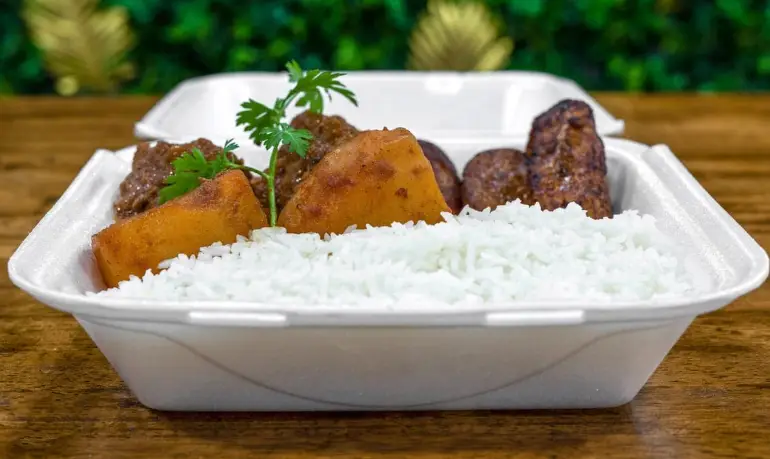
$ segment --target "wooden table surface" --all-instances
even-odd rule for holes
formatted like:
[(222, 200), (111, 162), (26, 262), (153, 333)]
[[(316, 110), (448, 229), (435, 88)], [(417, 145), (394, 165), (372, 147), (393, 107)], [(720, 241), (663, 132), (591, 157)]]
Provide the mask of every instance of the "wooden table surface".
[[(634, 401), (620, 408), (593, 411), (406, 413), (376, 414), (208, 414), (155, 412), (140, 406), (95, 346), (70, 316), (47, 308), (12, 286), (4, 269), (0, 277), (0, 457), (132, 458), (137, 457), (193, 458), (408, 457), (426, 458), (583, 457), (651, 458), (656, 457), (770, 458), (770, 285), (721, 310), (697, 319)], [(598, 100), (617, 116), (627, 121), (627, 137), (644, 143), (668, 143), (712, 195), (766, 248), (770, 248), (770, 96), (709, 96), (597, 94)], [(0, 256), (4, 261), (56, 200), (96, 147), (116, 148), (132, 144), (132, 124), (154, 104), (153, 98), (79, 99), (27, 98), (0, 100)]]

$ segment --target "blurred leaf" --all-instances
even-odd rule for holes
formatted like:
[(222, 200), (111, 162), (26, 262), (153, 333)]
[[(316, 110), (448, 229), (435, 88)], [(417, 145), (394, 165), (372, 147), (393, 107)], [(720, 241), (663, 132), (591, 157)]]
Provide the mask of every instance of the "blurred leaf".
[(669, 14), (674, 12), (678, 9), (680, 0), (655, 0), (655, 8), (657, 13), (663, 15)]
[(544, 0), (509, 0), (509, 9), (515, 14), (520, 14), (524, 16), (534, 17), (540, 14), (544, 7)]
[(761, 74), (770, 74), (770, 54), (767, 54), (760, 56), (757, 62), (757, 71)]
[(208, 8), (208, 2), (201, 0), (195, 1), (173, 2), (175, 9), (175, 22), (168, 31), (169, 36), (173, 41), (180, 42), (191, 40), (198, 41), (202, 41), (209, 37), (212, 29), (212, 20)]
[(408, 20), (406, 16), (406, 10), (404, 0), (384, 0), (384, 4), (386, 5), (389, 15), (393, 18), (394, 22), (399, 25), (402, 26), (406, 24)]
[(122, 6), (127, 10), (133, 21), (140, 24), (147, 24), (151, 23), (154, 17), (154, 11), (161, 0), (108, 0), (104, 2), (106, 6)]
[(269, 44), (268, 50), (268, 55), (275, 59), (281, 60), (285, 60), (291, 57), (289, 55), (292, 48), (291, 42), (285, 39), (278, 39)]
[(746, 0), (716, 0), (716, 3), (719, 9), (728, 17), (733, 21), (743, 24), (747, 24), (749, 17), (749, 8)]
[(4, 77), (0, 76), (0, 95), (6, 96), (9, 95), (13, 94), (13, 89), (10, 84)]
[(623, 0), (576, 0), (576, 5), (584, 14), (583, 18), (590, 27), (598, 29), (607, 25), (611, 10), (615, 6), (623, 3)]
[[(128, 79), (126, 56), (133, 45), (134, 37), (128, 26), (128, 17), (124, 8), (114, 7), (101, 11), (97, 9), (98, 0), (27, 0), (22, 14), (29, 27), (33, 43), (44, 53), (46, 68), (61, 82), (63, 78), (68, 83), (56, 85), (67, 89), (83, 87), (97, 92), (113, 92), (120, 81)], [(38, 60), (28, 60), (19, 68), (22, 75), (32, 76), (40, 71)]]
[(339, 69), (346, 70), (356, 70), (364, 68), (364, 60), (359, 46), (353, 38), (348, 36), (345, 36), (340, 39), (334, 59), (334, 66)]
[(744, 86), (744, 82), (742, 78), (738, 75), (731, 72), (720, 75), (715, 79), (714, 84), (714, 90), (719, 91), (724, 91), (728, 90), (732, 88), (739, 88)]
[(232, 58), (231, 66), (232, 70), (243, 70), (247, 69), (257, 60), (258, 54), (256, 50), (248, 46), (238, 46), (231, 51), (231, 60)]
[(417, 70), (496, 70), (507, 66), (513, 47), (513, 41), (508, 37), (499, 37), (494, 19), (486, 7), (481, 2), (470, 2), (456, 3), (445, 0), (429, 0), (427, 12), (417, 24), (410, 40), (410, 54), (408, 67)]
[(291, 32), (296, 39), (302, 39), (306, 34), (306, 22), (304, 18), (295, 16), (291, 18), (290, 23), (289, 22)]
[(646, 73), (643, 64), (637, 63), (631, 66), (628, 70), (625, 76), (626, 82), (626, 89), (630, 91), (635, 92), (640, 91), (643, 87), (645, 81)]
[(252, 25), (247, 22), (244, 18), (237, 18), (233, 27), (233, 38), (237, 41), (245, 41), (249, 40), (252, 36)]
[(284, 6), (279, 4), (272, 9), (272, 18), (274, 22), (278, 25), (282, 25), (288, 22), (290, 16)]
[(23, 36), (19, 34), (7, 34), (9, 35), (4, 35), (2, 40), (0, 40), (0, 58), (6, 58), (11, 56), (21, 47), (22, 43)]
[(32, 78), (43, 71), (42, 64), (41, 60), (33, 59), (28, 59), (21, 64), (18, 68), (18, 71), (21, 76), (28, 78)]

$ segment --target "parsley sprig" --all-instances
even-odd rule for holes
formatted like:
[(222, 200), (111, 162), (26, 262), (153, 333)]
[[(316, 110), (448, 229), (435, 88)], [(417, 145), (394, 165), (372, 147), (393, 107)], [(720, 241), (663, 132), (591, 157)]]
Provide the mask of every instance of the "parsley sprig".
[(240, 106), (244, 109), (237, 114), (236, 125), (243, 126), (252, 141), (258, 146), (263, 146), (271, 152), (270, 161), (267, 171), (263, 176), (267, 183), (271, 227), (275, 226), (276, 216), (275, 186), (276, 166), (278, 151), (282, 145), (287, 145), (290, 152), (305, 158), (312, 134), (304, 129), (297, 129), (285, 122), (286, 110), (293, 102), (298, 107), (307, 107), (311, 112), (322, 113), (324, 106), (324, 95), (330, 99), (333, 93), (337, 93), (357, 106), (357, 100), (353, 92), (338, 80), (344, 73), (315, 70), (304, 72), (296, 61), (291, 60), (286, 66), (289, 74), (289, 81), (295, 85), (284, 98), (277, 98), (271, 108), (251, 98)]
[(269, 220), (271, 226), (275, 226), (277, 218), (275, 187), (276, 168), (278, 152), (282, 145), (286, 145), (289, 151), (305, 158), (312, 135), (308, 130), (295, 128), (285, 121), (286, 111), (292, 104), (300, 108), (305, 107), (311, 112), (322, 113), (324, 108), (325, 96), (331, 100), (332, 92), (340, 95), (357, 106), (356, 95), (338, 80), (344, 73), (317, 70), (303, 71), (297, 62), (293, 60), (286, 64), (290, 82), (295, 84), (284, 98), (277, 98), (272, 107), (251, 99), (241, 104), (242, 110), (237, 114), (236, 125), (243, 126), (249, 137), (257, 146), (263, 146), (270, 151), (269, 165), (266, 171), (262, 171), (235, 163), (227, 155), (239, 147), (230, 140), (226, 143), (221, 153), (211, 160), (207, 160), (201, 152), (195, 148), (172, 162), (173, 174), (166, 179), (166, 187), (160, 190), (159, 197), (161, 203), (195, 189), (203, 178), (212, 179), (220, 172), (231, 169), (238, 169), (250, 171), (260, 176), (266, 181), (270, 211)]

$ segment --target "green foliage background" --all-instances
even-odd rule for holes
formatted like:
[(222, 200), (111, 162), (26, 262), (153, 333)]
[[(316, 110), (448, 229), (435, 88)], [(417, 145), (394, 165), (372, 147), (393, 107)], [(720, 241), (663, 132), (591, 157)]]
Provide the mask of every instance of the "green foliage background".
[[(485, 0), (516, 41), (510, 68), (540, 70), (572, 78), (590, 90), (666, 91), (689, 90), (714, 91), (737, 91), (770, 89), (770, 0)], [(297, 58), (303, 66), (343, 69), (402, 69), (407, 61), (409, 33), (426, 5), (422, 0), (103, 0), (104, 6), (119, 5), (128, 9), (138, 42), (130, 57), (136, 63), (139, 76), (122, 87), (126, 93), (163, 93), (190, 76), (227, 71), (280, 70), (288, 58)], [(19, 13), (23, 0), (0, 0), (0, 93), (53, 93), (53, 83), (44, 70), (39, 52), (29, 41)]]

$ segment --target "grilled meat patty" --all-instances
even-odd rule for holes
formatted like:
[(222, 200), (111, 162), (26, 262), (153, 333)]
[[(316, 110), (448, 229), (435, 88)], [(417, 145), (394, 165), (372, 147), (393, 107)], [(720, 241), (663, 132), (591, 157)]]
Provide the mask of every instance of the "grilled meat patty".
[(541, 204), (542, 209), (551, 210), (565, 206), (571, 202), (576, 202), (594, 219), (613, 216), (608, 184), (606, 178), (607, 169), (603, 142), (597, 133), (592, 110), (585, 102), (573, 100), (564, 100), (537, 117), (534, 121), (526, 150), (529, 167), (529, 184), (532, 190), (532, 200)]
[(461, 191), (463, 203), (476, 210), (483, 210), (490, 207), (493, 211), (497, 206), (519, 199), (526, 204), (531, 204), (531, 191), (528, 180), (528, 172), (525, 154), (519, 150), (507, 148), (502, 148), (483, 151), (476, 154), (466, 166), (463, 172), (463, 181), (461, 187)]
[(463, 205), (461, 197), (460, 182), (455, 166), (451, 160), (440, 147), (428, 141), (422, 140), (418, 140), (424, 154), (431, 164), (435, 177), (445, 201), (455, 215), (462, 210)]

